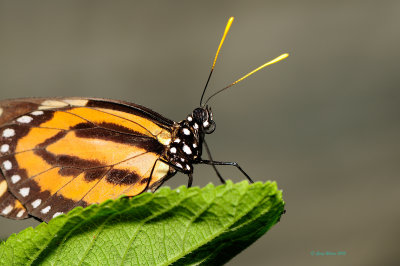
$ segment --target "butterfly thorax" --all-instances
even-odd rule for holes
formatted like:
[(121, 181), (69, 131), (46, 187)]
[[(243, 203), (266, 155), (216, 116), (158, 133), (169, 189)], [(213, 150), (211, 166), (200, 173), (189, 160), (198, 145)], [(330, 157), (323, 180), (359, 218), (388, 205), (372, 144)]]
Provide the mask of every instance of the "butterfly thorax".
[(215, 124), (212, 118), (211, 110), (207, 108), (196, 108), (186, 119), (181, 121), (175, 125), (172, 134), (172, 138), (171, 142), (168, 146), (166, 151), (169, 162), (178, 169), (186, 173), (190, 173), (194, 170), (192, 164), (198, 162), (201, 158), (202, 150), (202, 146), (205, 134), (208, 134), (213, 132), (215, 128)]

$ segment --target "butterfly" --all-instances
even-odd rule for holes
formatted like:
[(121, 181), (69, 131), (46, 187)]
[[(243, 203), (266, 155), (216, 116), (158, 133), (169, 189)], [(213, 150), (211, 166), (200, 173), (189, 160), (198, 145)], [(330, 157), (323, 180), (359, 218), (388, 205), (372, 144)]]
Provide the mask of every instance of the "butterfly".
[[(58, 215), (63, 214), (78, 206), (84, 207), (123, 195), (131, 197), (147, 191), (155, 191), (166, 181), (178, 172), (188, 175), (188, 187), (192, 185), (194, 164), (207, 164), (213, 167), (221, 181), (225, 182), (215, 165), (234, 165), (249, 181), (253, 182), (249, 175), (235, 162), (221, 162), (213, 160), (204, 135), (214, 133), (215, 123), (211, 109), (207, 104), (212, 97), (266, 66), (286, 58), (286, 53), (254, 70), (235, 82), (213, 94), (203, 104), (203, 97), (215, 65), (221, 47), (234, 18), (230, 18), (219, 46), (198, 107), (180, 122), (175, 122), (145, 107), (129, 102), (95, 98), (29, 98), (0, 101), (0, 214), (5, 217), (15, 219), (23, 219), (31, 217), (47, 222)], [(202, 159), (203, 146), (209, 156), (208, 160)]]

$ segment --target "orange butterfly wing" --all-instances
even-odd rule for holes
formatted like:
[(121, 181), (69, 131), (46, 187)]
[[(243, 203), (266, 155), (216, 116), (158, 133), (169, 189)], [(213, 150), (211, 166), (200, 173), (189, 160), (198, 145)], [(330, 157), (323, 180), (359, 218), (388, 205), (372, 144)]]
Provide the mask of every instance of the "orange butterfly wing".
[[(0, 130), (0, 145), (5, 147), (0, 157), (1, 169), (8, 185), (6, 190), (11, 192), (16, 198), (10, 212), (17, 216), (17, 207), (25, 206), (29, 214), (46, 221), (77, 206), (85, 206), (95, 203), (100, 203), (107, 199), (114, 199), (122, 195), (133, 196), (141, 193), (147, 188), (154, 190), (166, 179), (174, 174), (175, 170), (162, 161), (165, 147), (170, 141), (173, 122), (148, 109), (137, 105), (98, 99), (57, 99), (51, 100), (35, 99), (22, 105), (25, 113), (15, 112), (16, 116), (2, 123)], [(3, 114), (10, 114), (6, 109), (6, 104), (2, 104)]]

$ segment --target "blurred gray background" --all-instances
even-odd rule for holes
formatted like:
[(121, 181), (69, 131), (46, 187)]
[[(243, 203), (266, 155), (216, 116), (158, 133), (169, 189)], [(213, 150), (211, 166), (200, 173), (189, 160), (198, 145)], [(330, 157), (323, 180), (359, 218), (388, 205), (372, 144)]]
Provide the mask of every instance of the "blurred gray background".
[[(176, 121), (181, 120), (197, 106), (227, 19), (232, 15), (236, 18), (219, 58), (209, 89), (210, 93), (230, 83), (255, 67), (284, 52), (292, 54), (288, 59), (261, 71), (215, 98), (211, 103), (218, 129), (208, 137), (215, 159), (237, 161), (256, 181), (276, 180), (283, 191), (287, 212), (273, 229), (231, 261), (230, 265), (400, 265), (399, 244), (400, 156), (399, 90), (400, 1), (294, 1), (0, 1), (0, 99), (23, 97), (88, 96), (121, 99), (144, 105)], [(13, 221), (0, 218), (0, 237), (4, 238), (29, 226), (37, 226), (35, 220)], [(210, 166), (198, 166), (195, 170), (194, 186), (203, 186), (210, 182), (220, 183)], [(235, 169), (220, 168), (225, 177), (231, 177), (235, 182), (244, 179)], [(174, 187), (186, 183), (188, 178), (178, 173), (167, 185)], [(311, 252), (347, 252), (341, 256), (311, 256)]]

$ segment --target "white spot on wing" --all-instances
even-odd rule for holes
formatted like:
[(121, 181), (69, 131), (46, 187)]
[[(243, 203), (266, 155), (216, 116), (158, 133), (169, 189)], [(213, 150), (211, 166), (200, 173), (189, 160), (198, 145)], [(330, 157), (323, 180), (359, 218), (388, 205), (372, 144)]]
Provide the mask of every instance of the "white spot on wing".
[(173, 148), (170, 148), (170, 152), (172, 153), (176, 153), (177, 149), (175, 147), (171, 147)]
[(8, 128), (4, 130), (2, 136), (6, 138), (11, 137), (15, 135), (15, 130), (13, 129)]
[(192, 152), (190, 148), (190, 147), (185, 144), (182, 149), (183, 149), (184, 152), (189, 155), (193, 153)]
[(25, 210), (20, 210), (16, 216), (19, 218), (22, 217), (25, 212)]
[(182, 168), (182, 165), (180, 163), (176, 163), (175, 165), (180, 168)]
[(32, 117), (28, 116), (24, 115), (26, 116), (19, 117), (17, 120), (17, 122), (22, 123), (30, 123), (33, 119)]
[(61, 212), (57, 212), (53, 215), (53, 219), (54, 218), (65, 213)]
[(178, 138), (173, 141), (176, 143), (180, 143), (181, 140)]
[(7, 160), (3, 162), (3, 166), (5, 170), (9, 170), (12, 169), (12, 163), (8, 160)]
[(11, 205), (9, 205), (2, 210), (2, 214), (6, 215), (10, 213), (13, 209), (13, 206)]
[(28, 196), (30, 191), (30, 188), (28, 187), (24, 187), (26, 188), (21, 188), (19, 191), (20, 194), (24, 197)]
[(190, 116), (188, 116), (187, 119), (188, 121), (192, 121), (192, 117)]
[(186, 165), (186, 169), (189, 170), (190, 170), (190, 166), (188, 165)]
[(208, 127), (209, 126), (209, 122), (208, 121), (204, 121), (203, 124), (204, 127)]
[(36, 200), (31, 203), (31, 204), (33, 208), (37, 208), (41, 203), (42, 202), (41, 199), (36, 199)]
[(11, 178), (12, 183), (14, 184), (18, 182), (21, 178), (19, 175), (13, 175)]
[(198, 124), (196, 123), (194, 123), (193, 127), (196, 129), (198, 129)]
[(44, 112), (39, 110), (37, 111), (33, 111), (31, 114), (35, 116), (43, 115), (44, 113)]
[(197, 145), (198, 144), (194, 143), (192, 144), (193, 148), (197, 148)]
[(41, 109), (45, 109), (57, 107), (64, 107), (68, 106), (68, 104), (64, 102), (55, 100), (46, 100), (42, 102), (40, 107), (38, 108)]
[(44, 208), (41, 210), (42, 215), (43, 214), (45, 214), (49, 212), (51, 208), (51, 206), (48, 206)]
[(183, 128), (183, 133), (186, 135), (190, 135), (190, 130), (186, 128)]
[(5, 153), (9, 151), (9, 145), (7, 144), (3, 144), (0, 149), (1, 152), (4, 153)]

